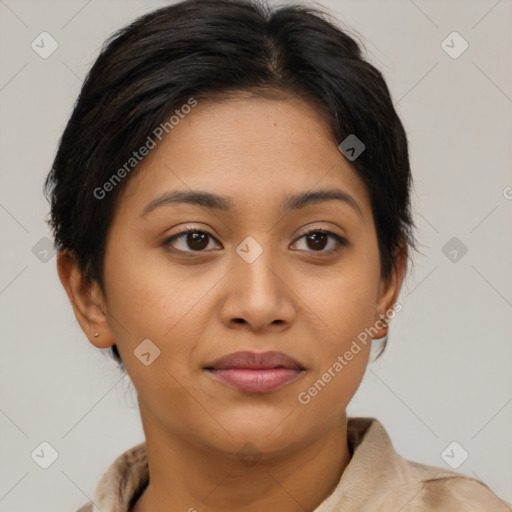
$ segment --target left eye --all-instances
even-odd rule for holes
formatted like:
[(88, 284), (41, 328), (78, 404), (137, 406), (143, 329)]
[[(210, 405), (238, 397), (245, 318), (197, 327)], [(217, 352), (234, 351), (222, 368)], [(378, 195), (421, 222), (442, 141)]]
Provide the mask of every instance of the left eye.
[(310, 249), (298, 249), (301, 250), (305, 250), (308, 252), (332, 252), (338, 250), (343, 246), (347, 245), (347, 241), (342, 237), (331, 231), (320, 229), (316, 229), (306, 233), (299, 238), (298, 241), (304, 240), (306, 245)]

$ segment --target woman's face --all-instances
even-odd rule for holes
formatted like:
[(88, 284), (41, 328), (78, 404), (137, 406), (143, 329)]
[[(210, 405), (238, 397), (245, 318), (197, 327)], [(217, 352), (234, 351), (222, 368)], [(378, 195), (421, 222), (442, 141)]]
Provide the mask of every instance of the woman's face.
[[(270, 100), (238, 96), (220, 103), (200, 102), (150, 153), (122, 192), (108, 237), (105, 259), (105, 306), (108, 313), (95, 344), (104, 348), (115, 343), (137, 392), (144, 428), (235, 456), (247, 442), (253, 443), (262, 454), (279, 454), (318, 439), (345, 417), (345, 409), (361, 380), (368, 360), (370, 344), (358, 342), (359, 352), (352, 344), (365, 329), (373, 326), (395, 301), (402, 279), (382, 282), (376, 234), (367, 190), (333, 141), (319, 114), (299, 99)], [(238, 371), (214, 361), (239, 351), (257, 352), (278, 351), (299, 363), (300, 369), (250, 369), (238, 360)], [(342, 198), (326, 199), (314, 194), (328, 192)], [(212, 195), (193, 200), (186, 195), (198, 193)], [(172, 199), (175, 193), (183, 193), (182, 200)]]

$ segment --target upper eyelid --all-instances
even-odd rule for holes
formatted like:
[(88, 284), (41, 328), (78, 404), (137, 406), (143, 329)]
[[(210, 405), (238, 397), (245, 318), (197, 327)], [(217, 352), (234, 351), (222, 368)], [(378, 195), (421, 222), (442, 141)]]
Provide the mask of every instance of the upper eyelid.
[[(214, 238), (217, 236), (211, 233), (205, 228), (200, 228), (190, 227), (182, 230), (167, 237), (167, 239), (172, 239), (172, 238), (181, 236), (185, 234), (197, 232), (205, 233)], [(315, 227), (307, 229), (298, 236), (299, 238), (313, 232), (324, 232), (328, 234), (336, 235), (342, 238), (344, 236), (337, 233), (330, 229), (321, 227)]]
[(202, 228), (188, 228), (183, 230), (169, 236), (164, 239), (164, 244), (168, 243), (173, 240), (177, 239), (186, 235), (190, 233), (196, 233), (198, 232), (206, 234), (219, 243), (220, 243), (216, 236), (211, 233), (207, 230)]

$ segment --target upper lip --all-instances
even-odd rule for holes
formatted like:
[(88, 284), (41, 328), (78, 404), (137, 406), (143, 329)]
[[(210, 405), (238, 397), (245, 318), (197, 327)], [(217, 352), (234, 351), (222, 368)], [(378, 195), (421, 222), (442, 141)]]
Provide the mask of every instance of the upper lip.
[(245, 369), (266, 369), (283, 368), (301, 370), (305, 369), (295, 359), (280, 352), (272, 351), (263, 352), (239, 351), (222, 357), (207, 365), (205, 369), (215, 369), (215, 370), (236, 368)]

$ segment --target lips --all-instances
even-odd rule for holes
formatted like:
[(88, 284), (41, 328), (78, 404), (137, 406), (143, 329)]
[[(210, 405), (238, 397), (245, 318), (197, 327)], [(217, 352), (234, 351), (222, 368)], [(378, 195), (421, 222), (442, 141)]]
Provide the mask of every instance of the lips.
[(244, 351), (230, 354), (208, 364), (205, 368), (212, 376), (230, 386), (246, 392), (260, 393), (272, 391), (280, 388), (294, 380), (306, 369), (294, 359), (280, 352), (263, 352), (263, 353)]
[(206, 366), (206, 369), (222, 370), (234, 368), (260, 370), (267, 369), (282, 368), (302, 370), (304, 369), (296, 360), (280, 352), (271, 351), (262, 353), (247, 351), (236, 352), (223, 357)]

